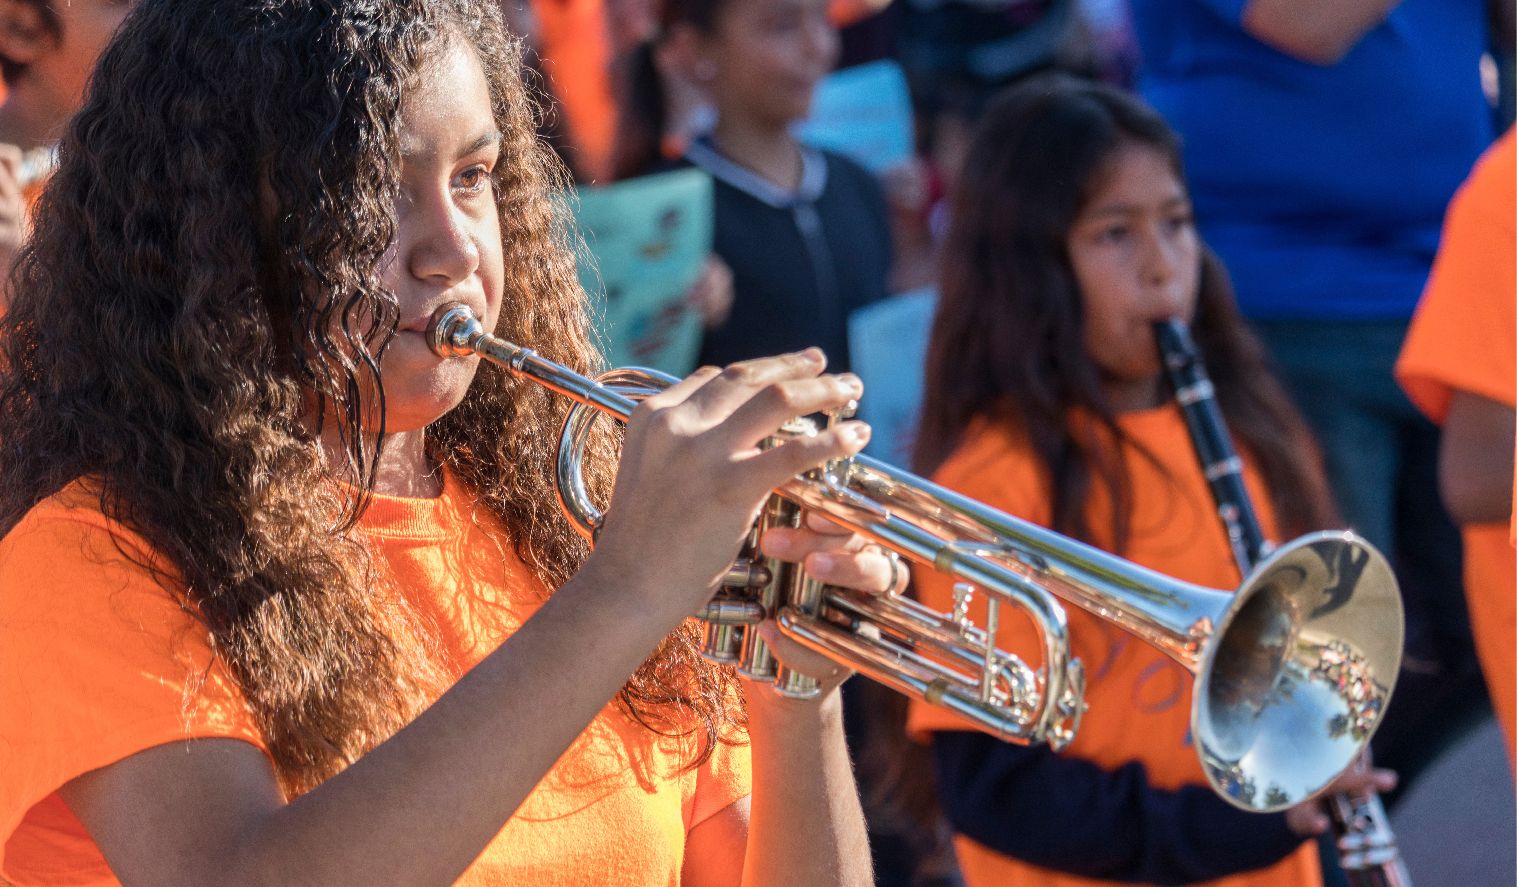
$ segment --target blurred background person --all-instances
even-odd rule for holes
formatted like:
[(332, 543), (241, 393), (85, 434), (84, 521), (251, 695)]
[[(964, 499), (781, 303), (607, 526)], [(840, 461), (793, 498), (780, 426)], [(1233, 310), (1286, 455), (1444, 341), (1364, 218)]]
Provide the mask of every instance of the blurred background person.
[[(891, 257), (888, 215), (880, 186), (866, 170), (842, 156), (803, 145), (790, 128), (808, 115), (815, 86), (832, 70), (839, 44), (824, 0), (667, 0), (663, 7), (660, 37), (673, 64), (709, 98), (714, 114), (713, 130), (686, 146), (685, 160), (712, 175), (715, 182), (715, 252), (732, 271), (733, 305), (726, 322), (707, 330), (699, 361), (720, 363), (763, 352), (782, 342), (821, 346), (834, 370), (848, 367), (846, 322), (849, 312), (886, 296)], [(666, 128), (652, 112), (645, 119), (660, 133)]]
[[(101, 51), (134, 4), (128, 0), (75, 0), (63, 4), (46, 0), (0, 0), (0, 73), (4, 79), (3, 100), (0, 104), (0, 269), (8, 269), (26, 233), (28, 210), (52, 165), (51, 154), (65, 123), (81, 105), (87, 79)], [(8, 300), (7, 294), (0, 291), (0, 309)]]
[[(566, 127), (570, 140), (567, 153), (578, 176), (584, 181), (604, 181), (615, 174), (619, 122), (618, 95), (623, 86), (619, 81), (618, 61), (645, 41), (658, 39), (659, 0), (500, 0), (504, 3), (529, 3), (538, 28), (538, 42), (551, 90), (563, 104)], [(875, 14), (890, 0), (830, 0), (826, 7), (833, 25), (844, 25)]]
[(1396, 366), (1399, 381), (1418, 408), (1441, 427), (1439, 470), (1441, 495), (1463, 535), (1465, 588), (1475, 640), (1492, 702), (1506, 740), (1509, 763), (1517, 764), (1517, 559), (1512, 539), (1514, 425), (1517, 421), (1517, 239), (1517, 144), (1510, 129), (1484, 156), (1449, 208), (1438, 255)]

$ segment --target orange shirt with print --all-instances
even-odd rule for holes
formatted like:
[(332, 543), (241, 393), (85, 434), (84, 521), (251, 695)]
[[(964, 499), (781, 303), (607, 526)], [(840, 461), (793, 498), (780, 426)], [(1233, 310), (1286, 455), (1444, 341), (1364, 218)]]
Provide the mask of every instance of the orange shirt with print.
[[(101, 515), (97, 499), (78, 483), (36, 506), (0, 543), (0, 876), (21, 885), (109, 885), (118, 883), (87, 833), (56, 792), (71, 779), (151, 747), (200, 737), (227, 737), (265, 746), (228, 672), (212, 655), (204, 631), (138, 563), (154, 556), (142, 538)], [(751, 773), (746, 745), (719, 744), (707, 762), (692, 770), (696, 740), (658, 737), (609, 704), (566, 751), (457, 883), (470, 886), (526, 882), (528, 878), (557, 885), (678, 884), (686, 837), (695, 826), (750, 793)], [(460, 677), (533, 614), (547, 594), (513, 552), (493, 515), (473, 512), (471, 495), (449, 476), (438, 500), (376, 496), (358, 527), (373, 551), (383, 594), (402, 593), (436, 632), (446, 665)]]
[[(1066, 607), (1073, 654), (1085, 663), (1088, 708), (1075, 740), (1062, 754), (1076, 756), (1110, 771), (1140, 761), (1153, 788), (1167, 790), (1207, 783), (1188, 734), (1192, 679), (1182, 667), (1136, 637), (1071, 605)], [(1132, 479), (1134, 506), (1125, 558), (1167, 575), (1212, 587), (1234, 589), (1241, 580), (1178, 407), (1170, 405), (1119, 416), (1120, 428), (1158, 461), (1157, 465), (1129, 446), (1123, 457)], [(938, 483), (1018, 517), (1047, 527), (1052, 520), (1050, 480), (1030, 446), (1015, 429), (979, 420), (934, 477)], [(963, 836), (955, 836), (959, 860), (969, 887), (1088, 887), (1113, 883), (1046, 869), (998, 853)], [(1316, 845), (1309, 841), (1273, 866), (1209, 882), (1219, 887), (1321, 887)], [(997, 644), (1037, 668), (1041, 663), (1037, 631), (1028, 617), (1003, 610)], [(907, 728), (922, 741), (933, 731), (977, 728), (938, 707), (912, 703)], [(918, 569), (913, 576), (921, 601), (936, 610), (952, 609), (952, 581), (938, 572)], [(1094, 495), (1086, 512), (1097, 545), (1109, 550), (1112, 504), (1106, 495)], [(1244, 476), (1266, 534), (1274, 528), (1273, 514), (1257, 475), (1250, 470)], [(970, 612), (983, 625), (983, 601)]]
[[(1454, 391), (1467, 392), (1509, 407), (1517, 407), (1517, 136), (1509, 130), (1482, 158), (1451, 202), (1445, 221), (1440, 248), (1396, 366), (1397, 379), (1414, 403), (1435, 423), (1444, 423)], [(1464, 526), (1465, 588), (1477, 650), (1513, 765), (1517, 768), (1517, 550), (1513, 547), (1510, 522)]]

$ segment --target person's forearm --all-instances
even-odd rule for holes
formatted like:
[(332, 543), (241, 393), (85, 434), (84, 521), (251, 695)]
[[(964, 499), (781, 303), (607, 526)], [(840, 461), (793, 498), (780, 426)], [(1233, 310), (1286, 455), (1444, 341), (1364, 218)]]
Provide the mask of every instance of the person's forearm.
[(1465, 526), (1509, 521), (1512, 514), (1514, 429), (1517, 425), (1517, 414), (1512, 407), (1467, 391), (1455, 390), (1442, 429), (1439, 450), (1439, 487), (1445, 505), (1456, 523)]
[(581, 575), (558, 591), (507, 643), (472, 670), (420, 717), (342, 773), (272, 815), (243, 843), (236, 859), (222, 861), (219, 871), (241, 876), (238, 883), (336, 885), (444, 885), (453, 883), (489, 842), (572, 741), (597, 714), (675, 621), (644, 608), (605, 608), (610, 595), (593, 593), (598, 577)]
[(1304, 61), (1320, 64), (1335, 64), (1369, 31), (1379, 24), (1402, 0), (1249, 0), (1242, 13), (1242, 26), (1250, 35), (1280, 51)]
[(744, 887), (795, 887), (799, 885), (869, 885), (873, 883), (867, 832), (844, 736), (841, 695), (835, 690), (819, 705), (774, 697), (766, 687), (748, 686), (753, 783), (753, 795), (743, 882)]

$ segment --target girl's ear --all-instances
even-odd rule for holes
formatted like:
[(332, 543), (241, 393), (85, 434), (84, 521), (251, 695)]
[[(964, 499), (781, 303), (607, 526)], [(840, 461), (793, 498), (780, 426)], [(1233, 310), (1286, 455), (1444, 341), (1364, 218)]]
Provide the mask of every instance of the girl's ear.
[(57, 46), (57, 35), (53, 33), (39, 8), (35, 5), (17, 0), (0, 0), (0, 56), (15, 64), (27, 66)]

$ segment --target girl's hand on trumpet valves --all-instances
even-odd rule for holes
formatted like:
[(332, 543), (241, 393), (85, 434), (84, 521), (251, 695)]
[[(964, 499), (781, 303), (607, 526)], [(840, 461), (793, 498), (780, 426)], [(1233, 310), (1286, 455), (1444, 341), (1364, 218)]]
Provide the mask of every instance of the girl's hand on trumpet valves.
[[(807, 515), (807, 525), (802, 528), (774, 528), (766, 531), (761, 548), (765, 555), (801, 564), (811, 577), (827, 585), (853, 589), (874, 594), (899, 594), (909, 579), (909, 569), (896, 555), (877, 544), (872, 543), (815, 513)], [(772, 622), (765, 622), (757, 628), (777, 657), (790, 668), (815, 678), (823, 690), (820, 699), (852, 676), (853, 671), (785, 637)], [(761, 693), (765, 697), (782, 698), (775, 694)], [(750, 706), (755, 694), (749, 693)]]
[[(836, 458), (857, 454), (869, 440), (869, 426), (857, 421), (841, 422), (812, 436), (793, 438), (763, 451), (758, 446), (794, 417), (841, 408), (862, 394), (862, 383), (852, 374), (824, 375), (825, 357), (815, 348), (795, 353), (734, 364), (721, 370), (709, 366), (642, 402), (630, 416), (612, 496), (594, 552), (586, 566), (611, 572), (647, 615), (676, 619), (694, 614), (708, 600), (735, 557), (770, 491), (791, 477)], [(810, 540), (797, 542), (797, 557), (835, 546), (838, 560), (857, 576), (856, 551), (845, 551), (847, 543)], [(818, 577), (827, 580), (830, 568), (820, 563)]]

